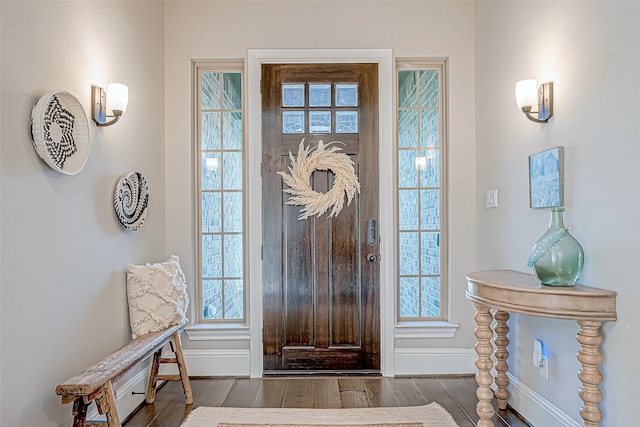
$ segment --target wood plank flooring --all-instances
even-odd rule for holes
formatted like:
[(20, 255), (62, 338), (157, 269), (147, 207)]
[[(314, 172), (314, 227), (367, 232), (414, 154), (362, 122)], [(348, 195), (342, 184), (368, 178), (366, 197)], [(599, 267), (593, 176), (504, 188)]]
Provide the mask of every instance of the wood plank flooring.
[[(385, 407), (425, 405), (434, 401), (448, 410), (460, 427), (474, 427), (478, 420), (475, 410), (477, 399), (475, 394), (477, 387), (474, 376), (409, 377), (385, 378), (381, 377), (268, 377), (260, 379), (240, 378), (191, 378), (194, 400), (194, 405), (185, 405), (180, 382), (168, 382), (158, 391), (154, 405), (144, 405), (125, 423), (124, 427), (178, 427), (193, 408), (200, 406), (250, 407), (343, 408), (366, 407)], [(496, 427), (529, 427), (526, 423), (511, 410), (499, 411), (494, 400), (496, 411), (493, 421)]]

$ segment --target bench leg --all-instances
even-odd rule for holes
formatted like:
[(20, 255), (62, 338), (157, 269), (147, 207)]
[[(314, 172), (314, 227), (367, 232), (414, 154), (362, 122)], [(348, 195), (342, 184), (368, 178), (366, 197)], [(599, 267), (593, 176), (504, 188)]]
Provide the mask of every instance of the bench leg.
[(86, 419), (88, 406), (95, 400), (97, 409), (100, 414), (106, 415), (107, 423), (107, 427), (120, 427), (121, 425), (117, 409), (115, 393), (110, 380), (102, 388), (88, 396), (83, 396), (79, 397), (73, 401), (72, 415), (74, 416), (73, 427), (86, 427), (100, 425), (104, 425), (104, 422), (88, 421)]
[(117, 410), (115, 394), (110, 380), (106, 384), (105, 397), (108, 408), (105, 414), (107, 419), (107, 423), (108, 427), (120, 427), (121, 424)]
[(156, 391), (156, 383), (158, 375), (160, 360), (161, 358), (162, 348), (154, 353), (150, 371), (148, 387), (146, 397), (146, 403), (152, 403), (155, 401)]
[[(109, 427), (120, 427), (121, 425), (117, 409), (115, 392), (114, 392), (111, 381), (107, 381), (105, 384), (95, 396), (94, 400), (95, 400), (98, 411), (101, 414), (106, 415), (107, 425)], [(78, 425), (82, 427), (87, 426), (95, 426), (96, 422), (85, 422), (87, 403), (83, 402), (77, 405), (79, 410), (81, 406), (84, 413)], [(74, 413), (76, 409), (76, 401), (74, 404)], [(74, 418), (74, 427), (76, 427), (76, 421)]]
[(186, 404), (192, 404), (193, 402), (192, 390), (183, 355), (182, 350), (179, 333), (176, 331), (173, 335), (174, 353), (175, 351), (176, 360), (183, 389), (185, 397)]
[[(150, 370), (149, 381), (146, 398), (146, 403), (153, 403), (156, 395), (156, 382), (159, 380), (180, 380), (182, 384), (186, 404), (192, 404), (193, 400), (192, 391), (182, 351), (179, 332), (175, 331), (169, 343), (176, 358), (166, 359), (161, 358), (163, 348), (154, 353)], [(179, 375), (159, 375), (159, 367), (161, 363), (174, 363), (178, 366)]]
[(107, 424), (108, 427), (120, 427), (121, 425), (117, 410), (115, 393), (113, 389), (111, 381), (107, 381), (103, 387), (101, 395), (95, 399), (99, 414), (106, 414)]
[(73, 427), (85, 427), (87, 411), (88, 404), (84, 402), (83, 398), (80, 397), (73, 401), (73, 406), (72, 413), (74, 417), (73, 423)]

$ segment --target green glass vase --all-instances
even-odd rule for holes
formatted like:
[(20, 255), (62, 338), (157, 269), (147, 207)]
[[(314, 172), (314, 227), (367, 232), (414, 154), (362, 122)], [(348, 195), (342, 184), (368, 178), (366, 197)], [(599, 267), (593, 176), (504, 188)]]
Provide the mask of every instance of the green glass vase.
[(584, 252), (580, 244), (568, 231), (564, 224), (564, 208), (552, 208), (549, 228), (536, 242), (528, 259), (527, 265), (533, 269), (538, 280), (542, 285), (555, 286), (572, 286), (576, 284), (582, 272), (584, 265)]

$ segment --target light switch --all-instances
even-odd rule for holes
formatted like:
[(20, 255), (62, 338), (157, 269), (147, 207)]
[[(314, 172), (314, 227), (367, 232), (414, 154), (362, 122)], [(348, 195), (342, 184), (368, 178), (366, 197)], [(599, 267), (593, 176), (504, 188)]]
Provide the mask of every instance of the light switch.
[(490, 208), (497, 208), (498, 206), (498, 190), (496, 189), (491, 189), (486, 191), (485, 198), (485, 206), (487, 209)]

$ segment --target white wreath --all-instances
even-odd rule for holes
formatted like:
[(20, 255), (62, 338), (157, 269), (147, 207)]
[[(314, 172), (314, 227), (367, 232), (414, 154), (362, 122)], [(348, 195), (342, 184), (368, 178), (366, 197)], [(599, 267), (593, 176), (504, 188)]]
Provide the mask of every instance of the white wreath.
[[(360, 184), (355, 173), (354, 163), (346, 154), (338, 152), (342, 149), (335, 146), (328, 147), (332, 144), (342, 142), (336, 141), (326, 144), (320, 141), (315, 149), (304, 146), (304, 138), (299, 145), (297, 160), (290, 151), (289, 154), (291, 165), (288, 169), (289, 173), (283, 172), (278, 172), (282, 177), (284, 182), (289, 188), (282, 191), (291, 195), (286, 204), (290, 205), (303, 206), (298, 219), (302, 220), (314, 215), (319, 216), (331, 208), (328, 218), (334, 217), (343, 209), (345, 196), (347, 200), (347, 207), (351, 202), (356, 194), (360, 192)], [(333, 187), (326, 193), (321, 193), (311, 189), (310, 178), (314, 170), (331, 170), (335, 176)]]

